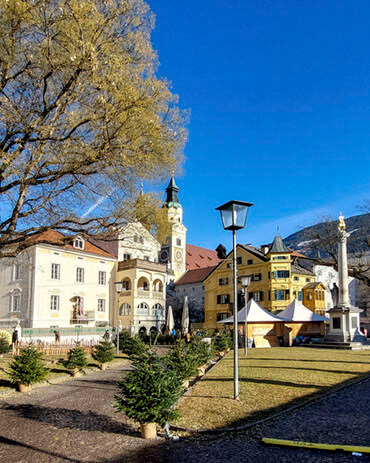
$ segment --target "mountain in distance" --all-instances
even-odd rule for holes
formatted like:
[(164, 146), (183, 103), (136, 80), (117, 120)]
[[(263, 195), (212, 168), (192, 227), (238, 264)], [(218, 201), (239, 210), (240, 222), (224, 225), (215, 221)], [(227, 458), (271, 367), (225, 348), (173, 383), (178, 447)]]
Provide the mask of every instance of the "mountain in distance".
[[(349, 255), (357, 255), (364, 252), (368, 253), (370, 252), (370, 248), (366, 241), (370, 239), (370, 213), (350, 217), (345, 219), (347, 231), (350, 235), (347, 242), (347, 247)], [(325, 231), (328, 227), (328, 224), (323, 222), (303, 229), (286, 237), (284, 241), (287, 246), (309, 257), (317, 257), (317, 251), (312, 248), (313, 237), (317, 234), (321, 236), (325, 235)], [(329, 223), (334, 232), (337, 228), (338, 220)], [(324, 250), (319, 247), (320, 251), (320, 256), (323, 258), (328, 257)]]

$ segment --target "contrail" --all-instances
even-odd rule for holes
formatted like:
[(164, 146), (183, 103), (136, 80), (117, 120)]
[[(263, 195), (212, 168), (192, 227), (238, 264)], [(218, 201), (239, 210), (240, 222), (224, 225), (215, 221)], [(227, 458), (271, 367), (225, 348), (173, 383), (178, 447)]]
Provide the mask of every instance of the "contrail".
[(81, 217), (84, 218), (87, 216), (94, 210), (107, 198), (109, 194), (108, 194), (103, 197), (102, 197), (97, 201), (84, 213), (83, 213)]

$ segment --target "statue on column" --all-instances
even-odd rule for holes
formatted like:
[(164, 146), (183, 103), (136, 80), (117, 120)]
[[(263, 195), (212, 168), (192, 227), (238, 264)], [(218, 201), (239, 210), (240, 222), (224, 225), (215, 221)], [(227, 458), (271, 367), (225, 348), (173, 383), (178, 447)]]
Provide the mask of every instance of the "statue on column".
[(338, 231), (340, 232), (346, 232), (346, 226), (343, 214), (341, 211), (339, 216)]
[(333, 305), (334, 307), (338, 305), (339, 299), (339, 289), (336, 283), (334, 281), (333, 286), (333, 288), (330, 288), (331, 298), (332, 296)]

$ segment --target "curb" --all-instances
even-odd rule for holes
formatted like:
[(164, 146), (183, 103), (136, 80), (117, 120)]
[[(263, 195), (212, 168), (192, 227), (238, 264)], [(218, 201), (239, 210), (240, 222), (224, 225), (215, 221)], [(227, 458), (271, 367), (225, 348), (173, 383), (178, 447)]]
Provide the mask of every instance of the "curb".
[(265, 418), (249, 423), (243, 425), (232, 427), (228, 426), (219, 428), (203, 428), (197, 429), (187, 428), (171, 424), (170, 428), (175, 431), (186, 432), (190, 434), (218, 434), (228, 432), (237, 432), (246, 430), (257, 426), (266, 422), (277, 418), (283, 415), (291, 412), (297, 409), (302, 408), (310, 404), (349, 387), (366, 381), (370, 379), (370, 373), (358, 378), (350, 381), (342, 386), (335, 387), (331, 390), (320, 394), (301, 403), (290, 407)]

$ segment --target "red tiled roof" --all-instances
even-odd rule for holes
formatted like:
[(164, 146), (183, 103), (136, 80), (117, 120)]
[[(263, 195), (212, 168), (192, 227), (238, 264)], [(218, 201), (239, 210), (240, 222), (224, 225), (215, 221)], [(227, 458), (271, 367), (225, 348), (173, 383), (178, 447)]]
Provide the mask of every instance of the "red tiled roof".
[(58, 231), (54, 230), (48, 230), (30, 238), (35, 244), (39, 243), (54, 244), (60, 247), (65, 249), (69, 249), (77, 251), (84, 253), (95, 254), (101, 256), (113, 258), (116, 257), (112, 254), (107, 252), (85, 239), (84, 240), (85, 245), (83, 250), (74, 248), (72, 244), (65, 243), (66, 236), (62, 233)]
[(294, 251), (294, 249), (291, 255), (295, 257), (298, 257), (308, 259), (308, 257), (297, 251)]
[(207, 276), (217, 267), (217, 265), (215, 266), (207, 267), (198, 269), (190, 270), (189, 270), (176, 282), (176, 286), (184, 284), (198, 283), (204, 281)]
[(217, 252), (213, 250), (208, 249), (193, 245), (187, 244), (186, 247), (186, 269), (189, 270), (204, 268), (217, 265), (221, 261), (217, 256)]

